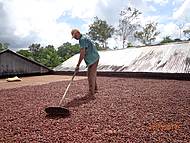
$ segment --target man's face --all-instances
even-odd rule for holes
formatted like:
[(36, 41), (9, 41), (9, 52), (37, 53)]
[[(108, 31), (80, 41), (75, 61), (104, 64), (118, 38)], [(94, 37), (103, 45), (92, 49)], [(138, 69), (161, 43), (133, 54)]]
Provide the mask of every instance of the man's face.
[(73, 33), (73, 38), (75, 38), (77, 40), (81, 39), (80, 38), (80, 33), (76, 31), (76, 32)]

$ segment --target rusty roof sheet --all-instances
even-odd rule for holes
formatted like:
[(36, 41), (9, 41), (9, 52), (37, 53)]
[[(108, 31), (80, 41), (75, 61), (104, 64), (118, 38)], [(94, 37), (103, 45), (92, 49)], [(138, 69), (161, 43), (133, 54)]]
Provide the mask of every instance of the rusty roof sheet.
[[(190, 45), (189, 41), (184, 43), (175, 43), (163, 45), (155, 46), (148, 46), (140, 48), (130, 48), (118, 50), (104, 51), (99, 51), (100, 57), (100, 59), (98, 67), (98, 71), (105, 72), (103, 71), (110, 72), (154, 72), (175, 73), (190, 73)], [(64, 62), (60, 65), (55, 68), (54, 67), (54, 71), (72, 71), (74, 70), (79, 58), (79, 54), (77, 54), (72, 57)], [(85, 71), (87, 70), (84, 61), (81, 64), (80, 69), (81, 71)]]

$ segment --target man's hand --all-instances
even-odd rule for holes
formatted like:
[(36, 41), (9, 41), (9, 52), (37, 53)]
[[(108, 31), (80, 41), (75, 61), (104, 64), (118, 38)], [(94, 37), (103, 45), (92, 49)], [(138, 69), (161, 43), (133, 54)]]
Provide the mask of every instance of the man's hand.
[(79, 65), (77, 65), (75, 69), (75, 72), (78, 73), (79, 71)]

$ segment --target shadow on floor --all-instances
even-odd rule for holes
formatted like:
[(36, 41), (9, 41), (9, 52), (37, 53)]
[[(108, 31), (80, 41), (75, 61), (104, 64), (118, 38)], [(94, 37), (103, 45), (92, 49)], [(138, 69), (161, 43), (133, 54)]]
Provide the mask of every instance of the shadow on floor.
[(86, 95), (82, 97), (79, 97), (75, 98), (69, 102), (65, 105), (66, 108), (71, 107), (75, 107), (82, 106), (80, 105), (86, 104), (91, 101), (96, 99), (94, 96)]
[(59, 115), (46, 115), (45, 118), (58, 120), (58, 119), (62, 118), (66, 118), (70, 117), (70, 112), (69, 114)]

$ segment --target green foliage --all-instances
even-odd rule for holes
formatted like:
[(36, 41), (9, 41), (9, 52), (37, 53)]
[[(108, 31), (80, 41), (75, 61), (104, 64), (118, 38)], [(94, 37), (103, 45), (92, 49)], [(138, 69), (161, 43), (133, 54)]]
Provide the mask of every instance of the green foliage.
[(80, 52), (80, 48), (79, 44), (71, 45), (71, 43), (67, 42), (65, 43), (59, 47), (58, 46), (58, 51), (57, 52), (60, 57), (62, 57), (63, 61), (67, 60), (68, 59), (74, 55)]
[(40, 58), (38, 57), (40, 57), (40, 53), (43, 48), (43, 46), (42, 48), (40, 44), (33, 44), (28, 47), (30, 52), (32, 53), (32, 59), (38, 62), (40, 62)]
[(42, 64), (50, 68), (53, 68), (57, 66), (62, 63), (62, 62), (66, 60), (77, 53), (79, 53), (80, 49), (79, 44), (71, 45), (72, 44), (68, 42), (66, 43), (65, 43), (59, 47), (58, 46), (58, 50), (55, 49), (53, 45), (49, 45), (44, 48), (43, 46), (42, 48), (40, 44), (33, 44), (29, 46), (29, 50), (20, 50), (16, 52), (26, 57)]
[(57, 53), (57, 52), (54, 47), (55, 46), (49, 45), (44, 48), (41, 48), (39, 56), (40, 56), (39, 59), (40, 63), (42, 63), (48, 67), (52, 68), (58, 66), (61, 62), (62, 61), (58, 54)]
[(42, 64), (50, 68), (53, 68), (57, 66), (62, 63), (62, 58), (58, 56), (56, 49), (53, 47), (55, 46), (49, 45), (44, 48), (39, 45), (41, 44), (33, 44), (29, 46), (29, 50), (20, 50), (16, 52), (26, 57)]
[(170, 36), (165, 36), (167, 37), (164, 37), (162, 41), (160, 42), (161, 44), (173, 42), (175, 41), (171, 39)]
[(156, 39), (156, 35), (157, 36), (161, 33), (156, 31), (157, 29), (157, 23), (152, 22), (147, 24), (146, 24), (144, 28), (143, 26), (143, 30), (139, 32), (137, 32), (139, 31), (135, 32), (134, 36), (138, 39), (144, 44), (147, 45), (151, 45), (151, 43)]
[(185, 37), (189, 39), (190, 39), (190, 29), (187, 29), (183, 31)]
[(6, 49), (8, 49), (9, 44), (7, 43), (0, 43), (0, 51), (2, 51)]
[(4, 50), (2, 43), (0, 43), (0, 51)]
[(33, 44), (29, 46), (29, 50), (33, 53), (36, 53), (40, 51), (41, 47), (41, 45), (39, 44)]
[(134, 8), (133, 10), (131, 7), (129, 7), (124, 9), (123, 9), (120, 14), (119, 23), (118, 29), (115, 31), (117, 35), (119, 35), (120, 36), (122, 40), (122, 45), (124, 49), (126, 41), (129, 41), (130, 37), (132, 38), (134, 36), (133, 32), (134, 33), (136, 29), (140, 26), (138, 23), (138, 18), (141, 13), (142, 12), (138, 12), (140, 11)]
[(95, 19), (93, 23), (93, 25), (92, 23), (89, 27), (89, 31), (88, 34), (91, 38), (93, 40), (102, 44), (104, 50), (105, 49), (107, 48), (107, 42), (106, 42), (108, 38), (109, 38), (113, 35), (114, 31), (114, 28), (113, 27), (108, 25), (107, 22), (102, 20), (97, 17), (93, 18)]
[(97, 48), (98, 51), (105, 50), (106, 50), (104, 47), (99, 44), (99, 43), (96, 42), (94, 43), (96, 48)]
[(32, 53), (28, 50), (22, 50), (22, 49), (16, 52), (17, 53), (26, 57), (30, 59), (34, 59), (32, 57)]
[(127, 43), (127, 46), (128, 48), (133, 47), (132, 43), (128, 42), (130, 43)]

